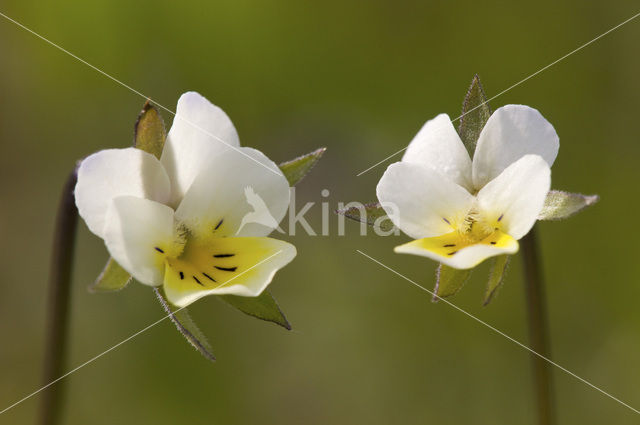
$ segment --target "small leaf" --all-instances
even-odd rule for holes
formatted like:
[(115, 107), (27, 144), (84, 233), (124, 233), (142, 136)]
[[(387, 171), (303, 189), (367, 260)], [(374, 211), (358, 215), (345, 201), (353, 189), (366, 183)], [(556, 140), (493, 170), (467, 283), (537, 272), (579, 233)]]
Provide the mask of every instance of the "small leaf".
[(163, 119), (156, 108), (148, 101), (144, 105), (142, 110), (137, 119), (134, 129), (134, 146), (137, 148), (154, 155), (159, 159), (162, 153), (166, 137), (166, 132)]
[(131, 275), (125, 270), (114, 260), (110, 257), (102, 272), (94, 283), (89, 286), (89, 292), (112, 292), (121, 290), (128, 285), (131, 280)]
[(245, 297), (230, 295), (223, 295), (218, 297), (219, 299), (246, 314), (262, 320), (272, 322), (283, 327), (290, 331), (292, 328), (275, 300), (269, 292), (265, 290), (262, 294), (256, 297)]
[(380, 217), (387, 217), (387, 220), (379, 220), (379, 226), (381, 230), (386, 232), (393, 230), (395, 226), (389, 218), (386, 212), (379, 203), (373, 201), (372, 203), (364, 204), (364, 212), (362, 208), (354, 207), (340, 210), (336, 210), (336, 213), (343, 215), (347, 218), (373, 226)]
[(308, 172), (312, 169), (322, 156), (327, 149), (323, 147), (305, 155), (303, 155), (295, 159), (280, 164), (279, 167), (289, 182), (290, 186), (294, 186), (305, 177)]
[(439, 298), (445, 298), (453, 295), (457, 293), (467, 281), (471, 273), (471, 269), (461, 270), (450, 267), (440, 263), (436, 273), (436, 284), (433, 292), (436, 296), (433, 297), (432, 301), (437, 302)]
[(473, 158), (477, 141), (482, 129), (491, 115), (491, 110), (488, 104), (478, 75), (476, 74), (473, 78), (468, 91), (464, 99), (458, 132), (471, 158)]
[(169, 303), (159, 289), (154, 287), (154, 291), (158, 300), (178, 330), (193, 347), (209, 360), (215, 361), (215, 357), (212, 353), (212, 349), (207, 339), (192, 319), (189, 314), (186, 308), (179, 308), (174, 306)]
[(483, 304), (484, 306), (488, 305), (504, 282), (504, 276), (510, 260), (510, 256), (506, 255), (502, 255), (493, 258), (490, 266), (491, 268), (489, 279), (485, 293)]
[(585, 195), (560, 191), (552, 190), (547, 195), (544, 206), (538, 216), (538, 220), (559, 220), (567, 218), (573, 215), (587, 207), (596, 203), (600, 198), (596, 195)]

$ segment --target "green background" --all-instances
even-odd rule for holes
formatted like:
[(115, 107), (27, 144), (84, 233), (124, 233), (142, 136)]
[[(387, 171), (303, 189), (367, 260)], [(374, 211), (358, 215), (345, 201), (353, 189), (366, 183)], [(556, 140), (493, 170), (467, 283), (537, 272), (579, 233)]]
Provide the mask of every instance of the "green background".
[[(229, 112), (244, 144), (258, 148), (279, 162), (325, 145), (328, 149), (323, 160), (298, 187), (298, 202), (316, 201), (307, 217), (318, 232), (321, 224), (320, 204), (375, 199), (375, 186), (387, 163), (357, 178), (357, 173), (406, 145), (423, 123), (442, 111), (457, 116), (472, 74), (478, 72), (490, 97), (638, 12), (635, 1), (440, 2), (354, 1), (84, 1), (4, 1), (0, 10), (172, 110), (183, 91), (196, 90)], [(297, 260), (278, 273), (271, 288), (295, 328), (292, 332), (247, 317), (212, 298), (200, 300), (189, 309), (213, 345), (219, 361), (212, 365), (190, 347), (167, 320), (70, 376), (64, 424), (497, 424), (534, 424), (528, 352), (443, 303), (433, 304), (427, 294), (355, 252), (357, 248), (431, 289), (435, 264), (421, 257), (393, 255), (392, 249), (408, 237), (359, 236), (357, 223), (346, 223), (347, 237), (298, 235), (288, 238), (299, 248)], [(637, 408), (640, 404), (640, 312), (638, 203), (638, 107), (640, 100), (639, 18), (491, 102), (492, 107), (518, 102), (538, 108), (560, 133), (561, 150), (553, 169), (553, 188), (601, 195), (601, 203), (568, 221), (540, 224), (555, 361)], [(100, 149), (131, 145), (133, 124), (145, 100), (0, 17), (0, 342), (0, 410), (39, 387), (44, 349), (46, 286), (56, 205), (66, 175), (78, 159)], [(85, 288), (97, 275), (108, 255), (101, 241), (80, 224), (76, 259), (68, 368), (81, 364), (164, 315), (149, 288), (135, 283), (118, 294), (89, 294)], [(505, 285), (489, 307), (480, 307), (488, 267), (480, 266), (454, 303), (517, 339), (527, 342), (520, 257), (514, 258)], [(556, 369), (555, 376), (559, 420), (564, 424), (638, 423), (637, 414)], [(0, 416), (0, 424), (30, 424), (37, 417), (38, 395)], [(336, 234), (338, 217), (330, 216), (331, 234)]]

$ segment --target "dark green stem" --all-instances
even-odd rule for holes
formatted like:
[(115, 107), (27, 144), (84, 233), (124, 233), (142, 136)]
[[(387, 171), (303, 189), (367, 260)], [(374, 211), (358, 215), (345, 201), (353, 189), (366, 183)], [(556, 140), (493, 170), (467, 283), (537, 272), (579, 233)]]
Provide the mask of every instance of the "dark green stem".
[[(530, 343), (530, 348), (537, 353), (547, 358), (550, 356), (549, 332), (543, 276), (535, 226), (521, 241), (522, 254), (524, 265), (525, 286), (528, 315), (528, 323)], [(540, 425), (555, 425), (555, 409), (552, 384), (551, 367), (549, 363), (540, 357), (532, 353), (531, 357), (534, 383), (534, 388), (537, 405), (538, 416)]]
[[(43, 386), (62, 376), (63, 372), (66, 349), (71, 289), (71, 276), (78, 216), (73, 193), (77, 178), (77, 173), (75, 169), (68, 178), (63, 190), (57, 214), (50, 270), (47, 325), (44, 365)], [(60, 381), (45, 390), (42, 395), (39, 423), (43, 425), (54, 425), (60, 422), (61, 416), (64, 385), (64, 381)]]

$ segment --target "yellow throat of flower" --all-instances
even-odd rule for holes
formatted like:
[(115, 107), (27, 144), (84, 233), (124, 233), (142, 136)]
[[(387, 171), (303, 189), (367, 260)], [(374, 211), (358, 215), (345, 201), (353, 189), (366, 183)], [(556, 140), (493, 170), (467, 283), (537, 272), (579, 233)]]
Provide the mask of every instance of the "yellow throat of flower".
[(443, 218), (444, 221), (451, 226), (452, 231), (439, 236), (421, 239), (411, 242), (411, 244), (422, 249), (430, 251), (442, 257), (451, 257), (464, 248), (473, 245), (481, 244), (503, 248), (513, 244), (513, 238), (501, 230), (502, 224), (502, 215), (496, 219), (489, 219), (475, 209), (471, 209), (463, 218), (457, 219), (453, 219)]

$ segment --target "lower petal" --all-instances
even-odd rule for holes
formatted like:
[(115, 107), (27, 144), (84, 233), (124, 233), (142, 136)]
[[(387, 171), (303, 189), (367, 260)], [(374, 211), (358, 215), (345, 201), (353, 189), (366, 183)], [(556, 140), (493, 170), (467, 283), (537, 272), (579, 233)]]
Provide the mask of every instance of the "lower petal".
[(448, 266), (460, 269), (471, 269), (489, 257), (505, 254), (512, 254), (518, 251), (518, 242), (511, 236), (499, 230), (495, 230), (492, 234), (477, 242), (468, 241), (464, 236), (457, 232), (453, 232), (435, 237), (419, 239), (396, 247), (394, 252), (424, 256), (440, 262)]
[(167, 259), (164, 280), (165, 293), (170, 302), (180, 307), (185, 306), (206, 295), (221, 295), (258, 296), (268, 286), (276, 272), (290, 262), (297, 254), (294, 246), (286, 242), (266, 237), (228, 237), (226, 238), (214, 238), (204, 241), (193, 240), (188, 243), (182, 255), (176, 259)]

